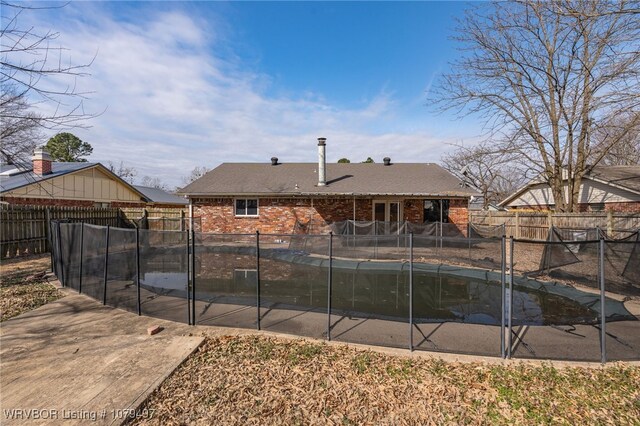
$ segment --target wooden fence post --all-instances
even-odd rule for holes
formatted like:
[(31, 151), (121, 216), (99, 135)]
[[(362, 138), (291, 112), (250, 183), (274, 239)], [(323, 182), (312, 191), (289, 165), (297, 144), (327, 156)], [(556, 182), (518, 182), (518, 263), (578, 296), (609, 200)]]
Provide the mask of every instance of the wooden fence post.
[(520, 238), (520, 220), (519, 213), (516, 209), (515, 216), (515, 238)]
[(51, 231), (50, 226), (51, 216), (50, 209), (47, 208), (45, 211), (45, 233), (47, 237), (46, 244), (45, 249), (46, 247), (46, 251), (52, 251), (51, 248), (50, 244), (51, 240)]
[(613, 233), (614, 225), (613, 217), (613, 213), (610, 209), (607, 213), (607, 234), (608, 238), (612, 238), (614, 237)]

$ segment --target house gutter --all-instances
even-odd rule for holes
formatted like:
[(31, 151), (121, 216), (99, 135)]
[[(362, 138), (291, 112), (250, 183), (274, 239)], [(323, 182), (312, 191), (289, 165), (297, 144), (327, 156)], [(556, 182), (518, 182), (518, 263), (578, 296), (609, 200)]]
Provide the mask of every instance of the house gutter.
[(294, 193), (221, 193), (217, 194), (205, 193), (181, 193), (188, 197), (192, 197), (215, 198), (254, 197), (273, 198), (290, 197), (294, 198), (299, 197), (326, 196), (349, 197), (373, 197), (377, 196), (400, 197), (415, 197), (438, 198), (446, 199), (451, 198), (469, 198), (475, 195), (480, 195), (479, 193), (475, 194), (465, 193), (464, 194), (448, 193), (381, 193), (325, 192), (298, 192)]

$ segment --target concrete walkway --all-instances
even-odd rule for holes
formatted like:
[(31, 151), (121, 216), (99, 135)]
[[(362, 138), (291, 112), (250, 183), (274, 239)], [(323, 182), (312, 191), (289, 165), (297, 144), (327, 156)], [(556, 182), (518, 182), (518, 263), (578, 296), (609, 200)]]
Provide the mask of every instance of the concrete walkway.
[[(119, 424), (126, 420), (126, 415), (135, 408), (202, 343), (203, 337), (191, 336), (195, 329), (186, 325), (137, 315), (105, 306), (85, 296), (64, 289), (66, 297), (7, 321), (0, 326), (0, 386), (0, 424)], [(147, 327), (160, 324), (165, 329), (154, 336), (147, 335)]]

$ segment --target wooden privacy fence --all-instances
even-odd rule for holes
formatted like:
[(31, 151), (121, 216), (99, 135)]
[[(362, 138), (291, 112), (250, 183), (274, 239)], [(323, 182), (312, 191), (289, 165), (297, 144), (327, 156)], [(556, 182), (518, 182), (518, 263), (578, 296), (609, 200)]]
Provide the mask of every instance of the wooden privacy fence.
[[(80, 207), (0, 205), (0, 259), (11, 258), (26, 255), (45, 253), (49, 252), (49, 226), (50, 220), (69, 220), (73, 222), (82, 222), (94, 225), (124, 227), (133, 226), (132, 221), (143, 216), (145, 208), (100, 208)], [(173, 209), (147, 208), (147, 217), (151, 219), (158, 218), (168, 218), (179, 221), (184, 217), (184, 209)]]
[[(141, 227), (145, 229), (161, 231), (183, 231), (189, 228), (189, 220), (187, 216), (187, 210), (183, 208), (160, 208), (149, 207), (145, 208), (123, 208), (121, 209), (126, 218), (135, 222), (137, 226)], [(141, 219), (144, 215), (147, 219), (143, 226)]]
[(188, 211), (184, 208), (169, 208), (147, 207), (130, 207), (128, 208), (121, 208), (119, 209), (127, 219), (137, 219), (143, 216), (144, 211), (146, 210), (149, 218), (155, 218), (178, 219), (184, 218)]
[(531, 212), (520, 212), (516, 211), (500, 212), (471, 211), (468, 218), (472, 224), (483, 225), (505, 225), (506, 235), (516, 238), (536, 240), (546, 240), (550, 227), (554, 226), (559, 228), (574, 229), (578, 230), (594, 228), (599, 228), (606, 231), (611, 238), (623, 238), (640, 229), (640, 213), (593, 212), (575, 213)]

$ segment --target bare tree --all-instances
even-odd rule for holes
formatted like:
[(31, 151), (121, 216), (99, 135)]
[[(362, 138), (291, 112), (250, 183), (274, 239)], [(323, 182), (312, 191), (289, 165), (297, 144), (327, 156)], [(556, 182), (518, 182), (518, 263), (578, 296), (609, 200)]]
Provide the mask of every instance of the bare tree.
[(502, 150), (487, 142), (471, 146), (465, 146), (461, 144), (454, 145), (455, 149), (442, 157), (442, 164), (444, 168), (459, 178), (464, 183), (477, 189), (483, 196), (485, 209), (491, 203), (499, 202), (523, 184), (527, 176), (514, 167), (510, 157)]
[(183, 176), (182, 179), (183, 186), (185, 186), (205, 175), (210, 169), (205, 166), (196, 166), (190, 173), (188, 176)]
[(156, 177), (144, 176), (141, 180), (141, 185), (143, 186), (150, 187), (158, 189), (161, 189), (165, 191), (169, 191), (169, 187), (158, 178)]
[(609, 142), (610, 134), (619, 132), (621, 128), (628, 126), (624, 119), (625, 118), (615, 117), (611, 121), (611, 126), (602, 126), (594, 136), (595, 141), (593, 155), (598, 156), (601, 150), (607, 150), (602, 160), (602, 164), (607, 165), (636, 165), (640, 164), (640, 127), (630, 132), (615, 145), (610, 147)]
[(30, 110), (29, 104), (23, 95), (17, 94), (13, 88), (9, 87), (2, 87), (2, 92), (0, 96), (0, 139), (2, 143), (0, 146), (0, 155), (3, 161), (9, 163), (24, 164), (28, 159), (28, 155), (33, 152), (37, 145), (42, 144), (45, 137), (38, 123), (40, 116)]
[[(489, 139), (499, 147), (515, 153), (521, 163), (541, 175), (551, 188), (555, 201), (555, 209), (561, 211), (577, 211), (582, 177), (640, 127), (640, 48), (640, 23), (637, 0), (547, 1), (520, 0), (480, 5), (468, 11), (460, 22), (456, 39), (462, 44), (463, 56), (451, 65), (453, 71), (443, 76), (434, 92), (434, 100), (441, 109), (457, 109), (461, 114), (476, 113), (485, 119)], [(608, 137), (597, 145), (593, 137), (607, 129)], [(614, 117), (623, 118), (624, 126), (611, 126)]]
[(137, 170), (133, 167), (125, 165), (123, 161), (120, 161), (118, 165), (110, 161), (107, 162), (107, 167), (110, 171), (130, 184), (134, 184), (135, 178), (137, 175)]
[[(50, 31), (42, 32), (32, 27), (19, 25), (21, 14), (53, 7), (33, 7), (1, 0), (0, 4), (3, 11), (0, 32), (1, 47), (0, 56), (0, 85), (2, 89), (2, 96), (0, 112), (0, 132), (3, 136), (2, 155), (9, 161), (26, 163), (35, 145), (41, 143), (41, 133), (43, 129), (59, 131), (80, 127), (86, 127), (85, 120), (96, 115), (85, 112), (83, 102), (88, 94), (77, 89), (77, 79), (88, 75), (87, 71), (91, 63), (78, 65), (70, 63), (64, 56), (67, 50), (55, 44), (60, 33)], [(38, 113), (33, 111), (39, 106)]]

